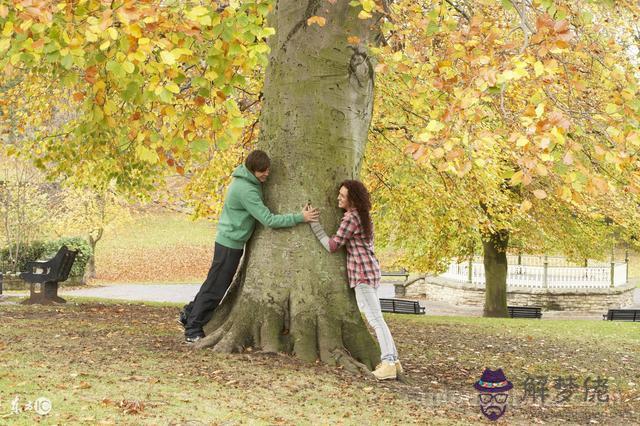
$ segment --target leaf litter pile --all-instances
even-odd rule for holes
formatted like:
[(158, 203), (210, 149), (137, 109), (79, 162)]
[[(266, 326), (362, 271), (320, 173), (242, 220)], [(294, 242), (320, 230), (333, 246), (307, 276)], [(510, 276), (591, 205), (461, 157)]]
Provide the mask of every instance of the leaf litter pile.
[[(460, 320), (443, 317), (420, 318), (390, 315), (388, 320), (406, 372), (400, 381), (378, 383), (369, 377), (354, 375), (340, 369), (319, 364), (310, 365), (283, 354), (266, 354), (249, 347), (241, 354), (219, 354), (209, 350), (194, 350), (182, 342), (181, 328), (176, 323), (177, 308), (135, 304), (70, 303), (57, 306), (27, 306), (0, 304), (0, 424), (7, 420), (51, 424), (233, 424), (251, 423), (286, 424), (355, 424), (384, 421), (394, 424), (490, 423), (481, 415), (473, 382), (479, 379), (484, 368), (502, 368), (513, 385), (506, 413), (497, 423), (522, 424), (640, 424), (640, 343), (633, 340), (609, 344), (601, 339), (585, 345), (580, 341), (537, 332), (529, 334), (520, 327), (527, 321), (501, 327), (484, 327), (481, 319)], [(18, 396), (24, 402), (45, 396), (52, 400), (52, 412), (42, 418), (22, 404), (20, 414), (11, 413), (11, 402)], [(559, 403), (560, 388), (555, 389), (557, 379), (573, 377), (578, 385), (569, 399)], [(608, 379), (599, 393), (584, 391), (585, 379)]]

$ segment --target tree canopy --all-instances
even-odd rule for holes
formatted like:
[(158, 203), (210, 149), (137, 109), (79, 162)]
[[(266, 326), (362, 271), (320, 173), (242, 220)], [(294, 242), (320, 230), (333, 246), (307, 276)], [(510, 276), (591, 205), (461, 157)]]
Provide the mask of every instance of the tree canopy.
[[(367, 48), (377, 58), (375, 107), (365, 171), (375, 199), (379, 240), (408, 251), (403, 263), (422, 269), (435, 269), (450, 257), (471, 252), (481, 236), (507, 229), (516, 241), (538, 251), (551, 248), (577, 255), (598, 252), (613, 226), (628, 241), (638, 220), (640, 148), (637, 60), (637, 8), (630, 2), (542, 0), (524, 1), (395, 1), (353, 0), (361, 20), (383, 23), (376, 45), (367, 46), (355, 35), (345, 40), (355, 48)], [(36, 164), (57, 176), (116, 183), (121, 190), (142, 193), (152, 190), (167, 173), (190, 177), (187, 193), (200, 216), (219, 212), (222, 189), (232, 166), (258, 135), (262, 80), (269, 50), (265, 39), (274, 33), (265, 19), (276, 3), (270, 0), (209, 2), (157, 1), (1, 1), (0, 6), (0, 63), (5, 87), (12, 80), (12, 97), (3, 97), (3, 129), (9, 119), (14, 130), (35, 129), (24, 144)], [(309, 19), (299, 25), (324, 27), (329, 24), (323, 14), (340, 0), (308, 1)], [(37, 126), (41, 122), (58, 117), (56, 126)], [(4, 148), (16, 143), (4, 137)]]

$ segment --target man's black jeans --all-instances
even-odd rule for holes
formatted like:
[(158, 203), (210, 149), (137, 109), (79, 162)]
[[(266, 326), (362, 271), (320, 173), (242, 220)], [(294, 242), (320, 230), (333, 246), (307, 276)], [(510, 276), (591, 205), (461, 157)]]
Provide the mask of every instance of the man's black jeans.
[(191, 337), (204, 336), (203, 327), (211, 318), (215, 309), (220, 303), (232, 281), (243, 253), (243, 249), (232, 249), (215, 243), (214, 258), (206, 279), (202, 285), (194, 300), (184, 307), (184, 311), (187, 317), (187, 323), (185, 327), (185, 337)]

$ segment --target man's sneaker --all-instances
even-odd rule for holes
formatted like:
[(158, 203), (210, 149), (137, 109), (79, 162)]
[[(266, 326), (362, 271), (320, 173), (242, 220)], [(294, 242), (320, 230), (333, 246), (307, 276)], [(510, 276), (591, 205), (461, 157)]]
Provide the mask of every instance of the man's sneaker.
[(394, 362), (384, 361), (378, 365), (378, 367), (371, 373), (379, 380), (396, 379), (397, 377), (396, 363)]
[(193, 344), (197, 342), (203, 338), (205, 336), (198, 336), (192, 337), (189, 336), (185, 337), (185, 343), (189, 344)]

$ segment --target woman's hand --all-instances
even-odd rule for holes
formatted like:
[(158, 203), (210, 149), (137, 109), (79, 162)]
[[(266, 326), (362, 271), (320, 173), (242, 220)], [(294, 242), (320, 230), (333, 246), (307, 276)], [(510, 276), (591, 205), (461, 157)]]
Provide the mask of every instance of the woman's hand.
[(302, 212), (304, 219), (305, 222), (317, 222), (319, 218), (319, 210), (315, 208), (314, 209), (310, 203), (308, 203), (304, 208)]

